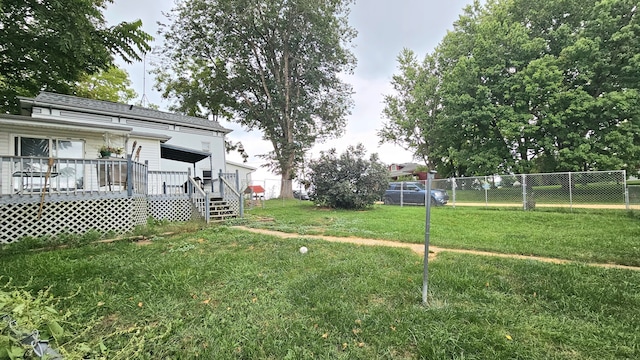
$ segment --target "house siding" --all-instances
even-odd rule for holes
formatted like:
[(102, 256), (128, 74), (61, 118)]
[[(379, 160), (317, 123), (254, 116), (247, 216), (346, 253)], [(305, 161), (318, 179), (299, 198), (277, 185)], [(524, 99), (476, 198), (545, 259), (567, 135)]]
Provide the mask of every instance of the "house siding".
[[(128, 139), (125, 149), (126, 153), (131, 154), (134, 160), (141, 163), (148, 161), (148, 168), (152, 171), (156, 171), (161, 169), (160, 140), (147, 139), (133, 136)], [(138, 147), (141, 147), (139, 160), (135, 160), (136, 152)], [(136, 150), (132, 149), (134, 141), (136, 144)]]
[(251, 180), (251, 175), (256, 169), (238, 165), (233, 163), (226, 163), (227, 173), (234, 173), (238, 170), (238, 176), (240, 187), (240, 189), (244, 191), (251, 183), (252, 179)]
[[(66, 110), (54, 111), (50, 109), (41, 107), (34, 107), (33, 117), (40, 118), (52, 118), (73, 120), (88, 124), (93, 123), (126, 125), (136, 131), (172, 137), (166, 142), (169, 144), (189, 148), (200, 151), (207, 151), (213, 154), (211, 163), (208, 159), (197, 162), (195, 172), (191, 164), (160, 158), (159, 141), (143, 139), (132, 136), (128, 141), (126, 147), (132, 146), (134, 139), (141, 145), (143, 144), (140, 156), (140, 162), (149, 161), (149, 170), (176, 171), (185, 171), (192, 168), (196, 176), (202, 176), (203, 170), (208, 170), (228, 172), (226, 168), (226, 153), (224, 141), (224, 133), (206, 129), (199, 129), (188, 124), (171, 124), (159, 121), (149, 121), (117, 116), (106, 116)], [(97, 154), (98, 149), (104, 143), (104, 139), (99, 143), (88, 143), (85, 149), (89, 153), (93, 152)], [(109, 142), (116, 146), (124, 146), (125, 142), (121, 139), (113, 139)], [(202, 142), (208, 142), (210, 145), (208, 150), (202, 149)], [(126, 152), (131, 153), (128, 147)]]
[[(2, 161), (0, 163), (0, 195), (5, 194), (11, 193), (11, 163)], [(0, 132), (0, 154), (13, 154), (11, 147), (10, 137), (8, 132)]]

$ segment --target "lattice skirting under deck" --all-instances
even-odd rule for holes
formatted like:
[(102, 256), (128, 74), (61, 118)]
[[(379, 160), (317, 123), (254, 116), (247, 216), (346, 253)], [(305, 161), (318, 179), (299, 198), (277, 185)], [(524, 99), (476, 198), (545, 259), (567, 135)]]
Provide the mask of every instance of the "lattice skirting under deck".
[(147, 199), (149, 215), (155, 219), (159, 220), (176, 221), (189, 221), (195, 218), (194, 215), (198, 215), (190, 198), (155, 198), (151, 197)]
[(9, 243), (14, 242), (25, 236), (35, 237), (65, 233), (81, 234), (93, 229), (105, 233), (109, 231), (124, 232), (131, 230), (135, 225), (146, 223), (148, 212), (146, 198), (115, 198), (111, 199), (98, 199), (75, 201), (48, 202), (43, 204), (41, 217), (39, 217), (40, 203), (24, 203), (0, 204), (0, 243)]
[(176, 221), (205, 220), (189, 198), (156, 198), (134, 197), (49, 202), (43, 203), (42, 216), (38, 217), (40, 204), (35, 202), (31, 203), (20, 203), (0, 204), (0, 244), (12, 243), (24, 237), (54, 236), (63, 233), (82, 234), (90, 230), (94, 230), (104, 233), (111, 231), (118, 233), (126, 232), (132, 229), (137, 225), (145, 225), (149, 216), (159, 220)]

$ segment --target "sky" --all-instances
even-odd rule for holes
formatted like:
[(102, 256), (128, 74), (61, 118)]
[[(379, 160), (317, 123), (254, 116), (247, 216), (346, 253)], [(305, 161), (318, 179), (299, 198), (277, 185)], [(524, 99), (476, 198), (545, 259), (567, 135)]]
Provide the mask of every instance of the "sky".
[[(362, 143), (369, 153), (378, 153), (381, 161), (387, 164), (413, 162), (412, 154), (397, 146), (390, 144), (379, 145), (377, 131), (381, 129), (385, 120), (382, 115), (384, 95), (393, 94), (390, 84), (393, 74), (397, 72), (397, 57), (403, 48), (412, 49), (421, 60), (426, 53), (432, 52), (448, 31), (453, 29), (453, 23), (472, 0), (357, 0), (351, 9), (350, 25), (357, 30), (359, 36), (352, 42), (353, 50), (358, 62), (353, 74), (345, 75), (344, 79), (352, 85), (355, 93), (353, 97), (354, 103), (343, 137), (315, 145), (308, 157), (317, 158), (320, 151), (335, 148), (340, 154), (350, 145)], [(113, 24), (123, 21), (142, 20), (144, 30), (156, 38), (151, 46), (159, 46), (162, 40), (157, 34), (157, 22), (167, 22), (163, 12), (169, 12), (175, 0), (115, 0), (104, 13), (108, 23)], [(250, 156), (247, 165), (259, 168), (253, 176), (254, 180), (280, 178), (261, 166), (265, 162), (255, 156), (272, 150), (271, 144), (263, 140), (260, 132), (247, 130), (234, 123), (221, 121), (221, 125), (234, 131), (227, 136), (233, 142), (241, 141)], [(159, 92), (153, 89), (154, 77), (147, 72), (152, 68), (148, 60), (145, 66), (142, 62), (127, 64), (119, 60), (118, 64), (129, 73), (134, 88), (141, 98), (143, 93), (151, 103), (158, 104), (163, 111), (170, 104), (162, 99)], [(242, 162), (238, 154), (232, 153), (227, 156), (227, 160)]]

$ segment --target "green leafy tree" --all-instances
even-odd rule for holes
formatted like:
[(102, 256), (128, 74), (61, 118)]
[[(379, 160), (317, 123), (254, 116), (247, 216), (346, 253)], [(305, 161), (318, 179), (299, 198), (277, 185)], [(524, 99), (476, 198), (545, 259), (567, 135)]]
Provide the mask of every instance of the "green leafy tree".
[(230, 94), (232, 90), (227, 68), (219, 58), (209, 62), (199, 58), (181, 57), (175, 57), (164, 65), (155, 70), (156, 76), (156, 89), (162, 91), (163, 99), (175, 99), (175, 104), (170, 106), (170, 110), (186, 114), (191, 116), (204, 117), (211, 115), (215, 118), (219, 116), (229, 117), (236, 104), (235, 100)]
[(141, 29), (142, 21), (123, 22), (114, 26), (107, 26), (102, 12), (112, 0), (77, 0), (55, 1), (25, 0), (1, 0), (0, 5), (0, 92), (2, 99), (0, 106), (2, 112), (18, 112), (17, 96), (34, 96), (42, 90), (71, 94), (78, 80), (85, 74), (91, 74), (108, 69), (113, 65), (114, 55), (120, 56), (127, 62), (141, 59), (139, 54), (150, 49), (147, 43), (153, 38)]
[(431, 158), (442, 175), (485, 175), (495, 173), (626, 169), (630, 173), (636, 173), (640, 167), (640, 81), (638, 53), (640, 49), (640, 25), (636, 0), (565, 0), (561, 1), (489, 0), (484, 6), (477, 2), (468, 7), (431, 56), (435, 57), (440, 86), (432, 97), (432, 101), (440, 101), (440, 110), (429, 133)]
[(113, 66), (106, 70), (101, 70), (96, 73), (91, 75), (87, 74), (83, 75), (75, 87), (75, 94), (80, 97), (116, 102), (128, 103), (139, 95), (131, 88), (132, 83), (126, 70)]
[(398, 65), (400, 73), (393, 76), (391, 83), (396, 94), (384, 96), (385, 107), (382, 113), (387, 120), (378, 134), (381, 143), (386, 142), (393, 143), (413, 152), (414, 158), (420, 158), (433, 169), (434, 165), (431, 160), (430, 152), (433, 142), (433, 130), (441, 108), (441, 100), (439, 96), (440, 79), (437, 74), (437, 69), (434, 55), (427, 55), (421, 65), (418, 61), (414, 52), (405, 48), (398, 57)]
[(334, 208), (351, 209), (362, 209), (373, 205), (375, 201), (379, 201), (387, 188), (389, 181), (389, 173), (386, 165), (380, 162), (377, 154), (372, 154), (369, 159), (365, 158), (366, 152), (362, 143), (355, 146), (349, 146), (345, 152), (338, 156), (334, 148), (326, 152), (322, 152), (319, 159), (311, 161), (309, 178), (311, 187), (310, 198), (317, 204)]
[[(162, 27), (161, 32), (165, 40), (162, 53), (165, 57), (158, 70), (160, 77), (158, 87), (164, 90), (165, 96), (179, 100), (178, 108), (187, 113), (231, 114), (233, 119), (250, 130), (260, 130), (273, 147), (273, 151), (263, 156), (268, 159), (271, 169), (282, 175), (281, 194), (286, 197), (292, 197), (291, 181), (303, 160), (304, 153), (317, 142), (341, 134), (351, 107), (351, 87), (340, 80), (339, 73), (352, 70), (355, 60), (347, 46), (355, 35), (355, 31), (347, 25), (350, 0), (315, 1), (311, 0), (264, 0), (260, 1), (238, 0), (187, 0), (178, 4), (169, 15), (170, 24)], [(190, 80), (174, 74), (189, 74)]]

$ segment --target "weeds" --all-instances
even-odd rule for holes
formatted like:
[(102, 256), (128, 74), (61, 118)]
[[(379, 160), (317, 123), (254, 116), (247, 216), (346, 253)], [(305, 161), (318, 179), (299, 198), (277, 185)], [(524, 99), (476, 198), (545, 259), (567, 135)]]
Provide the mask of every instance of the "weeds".
[[(1, 263), (2, 272), (16, 274), (12, 283), (27, 284), (25, 292), (53, 285), (49, 291), (59, 299), (56, 308), (71, 315), (62, 326), (74, 336), (63, 344), (91, 350), (83, 356), (115, 358), (203, 358), (214, 359), (249, 358), (256, 359), (309, 357), (331, 359), (413, 358), (580, 359), (638, 358), (640, 351), (637, 341), (637, 325), (640, 321), (640, 272), (612, 270), (442, 253), (430, 265), (430, 307), (420, 306), (422, 260), (408, 250), (357, 246), (300, 239), (281, 240), (217, 226), (200, 232), (163, 239), (143, 247), (124, 242), (12, 256)], [(303, 245), (310, 249), (304, 256), (297, 251)]]

